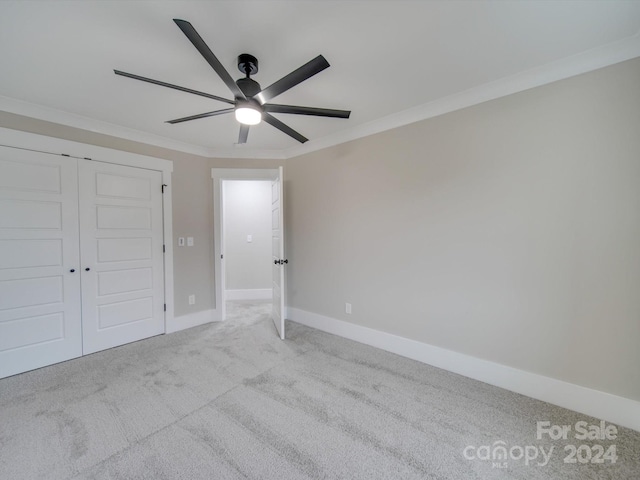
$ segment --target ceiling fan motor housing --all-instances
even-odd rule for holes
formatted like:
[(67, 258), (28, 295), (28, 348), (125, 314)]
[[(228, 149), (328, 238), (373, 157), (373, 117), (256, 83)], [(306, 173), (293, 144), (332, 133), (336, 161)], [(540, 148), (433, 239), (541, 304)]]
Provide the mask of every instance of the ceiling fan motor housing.
[(258, 94), (261, 90), (259, 83), (254, 80), (247, 77), (243, 77), (235, 81), (237, 85), (247, 98), (250, 98)]

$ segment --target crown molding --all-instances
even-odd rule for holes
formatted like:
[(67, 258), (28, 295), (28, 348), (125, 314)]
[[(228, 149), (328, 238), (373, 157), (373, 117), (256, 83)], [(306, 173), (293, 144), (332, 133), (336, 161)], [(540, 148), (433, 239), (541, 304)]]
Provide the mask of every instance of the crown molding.
[(209, 149), (208, 152), (209, 152), (208, 156), (214, 158), (234, 158), (257, 159), (269, 159), (282, 160), (286, 159), (285, 155), (283, 150), (267, 149), (255, 149), (248, 147), (239, 146), (228, 149)]
[(633, 36), (611, 43), (513, 75), (402, 111), (322, 138), (310, 141), (302, 145), (290, 148), (284, 151), (285, 158), (292, 158), (368, 136), (441, 115), (561, 80), (635, 58), (640, 56), (640, 31)]
[(205, 147), (178, 141), (134, 129), (7, 97), (0, 96), (0, 110), (106, 135), (200, 156), (218, 158), (287, 159), (316, 151), (458, 110), (615, 64), (640, 56), (640, 32), (633, 36), (608, 44), (538, 67), (414, 107), (319, 139), (311, 140), (304, 144), (283, 150), (255, 149), (245, 146), (236, 146), (222, 149)]
[(41, 120), (102, 134), (151, 145), (192, 154), (204, 156), (208, 155), (207, 149), (186, 143), (168, 139), (160, 136), (79, 115), (32, 103), (3, 96), (0, 96), (0, 110)]
[(47, 107), (0, 95), (0, 110), (7, 112), (97, 133), (177, 151), (206, 157), (225, 158), (245, 158), (284, 159), (284, 153), (280, 150), (254, 149), (239, 146), (222, 149), (209, 148), (178, 141), (138, 130)]

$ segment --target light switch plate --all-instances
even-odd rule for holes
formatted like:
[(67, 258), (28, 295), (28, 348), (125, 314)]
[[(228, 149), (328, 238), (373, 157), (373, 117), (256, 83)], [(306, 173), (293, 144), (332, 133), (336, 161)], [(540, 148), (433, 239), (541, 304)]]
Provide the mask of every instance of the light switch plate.
[(247, 235), (247, 242), (250, 243), (252, 242), (252, 235), (248, 234), (250, 235)]
[(183, 237), (179, 237), (178, 240), (178, 246), (182, 247), (185, 246), (185, 238)]

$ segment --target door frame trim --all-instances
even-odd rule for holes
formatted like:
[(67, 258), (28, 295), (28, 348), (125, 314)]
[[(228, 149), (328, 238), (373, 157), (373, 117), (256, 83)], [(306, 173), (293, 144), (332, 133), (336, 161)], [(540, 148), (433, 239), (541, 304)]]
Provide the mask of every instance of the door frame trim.
[(0, 127), (0, 145), (13, 148), (38, 151), (55, 155), (63, 155), (82, 159), (129, 166), (162, 172), (162, 183), (166, 185), (163, 196), (163, 229), (165, 250), (164, 259), (164, 302), (167, 308), (164, 313), (165, 323), (165, 332), (170, 331), (173, 323), (174, 315), (173, 242), (172, 223), (172, 199), (171, 176), (173, 165), (172, 161), (74, 141), (27, 132)]
[(274, 168), (211, 168), (211, 176), (213, 183), (213, 230), (214, 252), (214, 279), (215, 289), (214, 293), (215, 307), (215, 314), (214, 319), (217, 321), (222, 321), (226, 318), (225, 297), (225, 293), (223, 288), (222, 265), (221, 257), (222, 253), (223, 223), (223, 207), (222, 182), (226, 180), (273, 180), (277, 178), (279, 174), (279, 167)]

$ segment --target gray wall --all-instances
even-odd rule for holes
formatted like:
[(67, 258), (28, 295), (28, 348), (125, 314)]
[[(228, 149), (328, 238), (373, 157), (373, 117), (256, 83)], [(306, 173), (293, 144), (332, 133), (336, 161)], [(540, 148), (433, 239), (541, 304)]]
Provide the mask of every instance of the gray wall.
[[(406, 337), (495, 362), (640, 401), (640, 105), (640, 58), (621, 64), (289, 160), (285, 172), (286, 232), (288, 251), (288, 304), (294, 307)], [(345, 302), (353, 303), (353, 315), (345, 315)]]
[[(270, 289), (272, 284), (271, 263), (271, 238), (272, 234), (271, 225), (271, 181), (254, 181), (228, 180), (223, 182), (224, 253), (225, 257), (226, 289), (231, 290), (260, 289)], [(252, 242), (247, 242), (247, 235), (252, 235)]]
[[(255, 159), (213, 159), (197, 156), (83, 130), (0, 111), (0, 127), (15, 129), (134, 153), (172, 160), (175, 169), (172, 176), (173, 188), (174, 275), (175, 316), (179, 316), (215, 308), (215, 293), (213, 255), (213, 184), (211, 178), (211, 168), (272, 168), (282, 165), (283, 161)], [(194, 247), (177, 247), (177, 236), (194, 236)], [(196, 305), (188, 305), (188, 297), (191, 293), (196, 295)]]
[[(640, 187), (640, 59), (635, 60), (287, 161), (285, 171), (285, 204), (288, 269), (289, 305), (537, 373), (640, 401)], [(197, 237), (193, 250), (175, 248), (176, 316), (215, 307), (212, 258), (213, 244), (211, 167), (274, 168), (282, 161), (223, 159), (208, 159), (1, 112), (0, 126), (174, 160), (174, 231)], [(195, 307), (186, 305), (189, 292), (198, 295)], [(353, 303), (353, 315), (343, 314), (345, 301)]]

